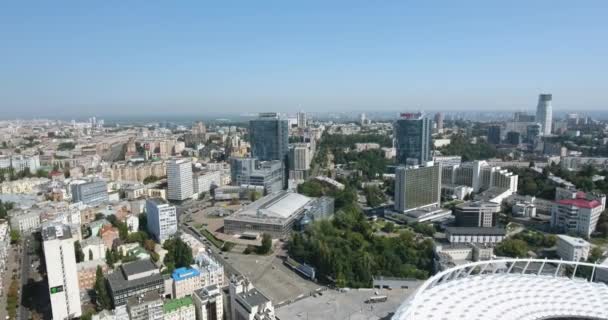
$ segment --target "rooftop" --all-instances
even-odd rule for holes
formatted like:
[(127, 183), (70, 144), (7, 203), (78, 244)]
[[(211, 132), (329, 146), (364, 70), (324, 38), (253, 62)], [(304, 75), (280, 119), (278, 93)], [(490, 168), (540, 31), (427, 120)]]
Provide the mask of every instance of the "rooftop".
[(183, 307), (187, 307), (191, 305), (193, 305), (193, 301), (191, 297), (187, 296), (179, 299), (174, 299), (168, 300), (164, 303), (163, 308), (164, 313), (169, 313), (179, 309)]
[(253, 288), (245, 292), (241, 292), (238, 296), (241, 300), (250, 306), (258, 306), (266, 303), (270, 301), (270, 299), (268, 298), (255, 288)]
[(503, 228), (494, 227), (490, 228), (476, 227), (446, 227), (446, 233), (464, 235), (506, 235), (506, 230)]
[(43, 226), (42, 231), (42, 237), (44, 241), (54, 240), (57, 239), (61, 240), (70, 239), (72, 236), (70, 228), (68, 225), (58, 224), (53, 223)]
[(128, 277), (137, 274), (154, 270), (158, 270), (158, 268), (149, 260), (139, 260), (129, 263), (128, 263), (121, 265), (122, 270), (126, 277)]
[(183, 267), (175, 269), (171, 276), (174, 281), (180, 281), (195, 277), (200, 275), (200, 273), (197, 269), (193, 268), (188, 268)]
[(286, 191), (282, 191), (265, 196), (245, 207), (236, 213), (235, 216), (244, 216), (260, 218), (266, 218), (287, 219), (307, 205), (312, 199), (303, 195), (297, 193)]
[(588, 242), (581, 238), (573, 237), (566, 235), (557, 235), (558, 239), (567, 243), (572, 246), (576, 247), (583, 246), (590, 246), (589, 242)]
[(577, 199), (566, 199), (558, 200), (557, 203), (563, 205), (575, 206), (581, 208), (585, 208), (590, 209), (595, 208), (601, 205), (601, 203), (597, 200), (588, 200), (579, 198)]

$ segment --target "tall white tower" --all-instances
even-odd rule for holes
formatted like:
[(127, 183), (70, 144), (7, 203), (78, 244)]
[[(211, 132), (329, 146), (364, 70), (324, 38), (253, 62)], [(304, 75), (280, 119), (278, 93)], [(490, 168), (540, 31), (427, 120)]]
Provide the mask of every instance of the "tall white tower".
[(189, 198), (193, 195), (192, 166), (190, 160), (186, 159), (176, 159), (170, 161), (167, 165), (167, 180), (168, 186), (167, 199), (172, 200), (182, 201)]
[(82, 313), (78, 277), (74, 247), (75, 240), (72, 236), (70, 227), (66, 225), (53, 223), (43, 226), (42, 230), (43, 246), (44, 251), (52, 313), (52, 318), (57, 320), (70, 319), (80, 317)]
[(551, 103), (552, 99), (552, 94), (540, 94), (538, 103), (537, 108), (536, 117), (536, 121), (542, 125), (542, 135), (550, 135), (552, 131), (552, 107)]

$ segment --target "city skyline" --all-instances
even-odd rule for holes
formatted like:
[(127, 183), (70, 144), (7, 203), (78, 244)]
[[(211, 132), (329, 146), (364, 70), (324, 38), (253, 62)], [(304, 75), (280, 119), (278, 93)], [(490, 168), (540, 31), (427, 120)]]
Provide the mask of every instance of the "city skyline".
[(608, 29), (601, 21), (608, 7), (603, 1), (590, 1), (582, 4), (548, 1), (491, 4), (472, 0), (456, 7), (446, 1), (443, 6), (392, 2), (379, 4), (337, 1), (330, 4), (320, 2), (257, 4), (242, 3), (231, 7), (220, 4), (182, 3), (178, 6), (125, 3), (84, 4), (75, 2), (40, 4), (34, 7), (18, 3), (2, 5), (0, 17), (5, 24), (0, 33), (5, 41), (0, 57), (6, 66), (0, 76), (1, 108), (5, 117), (57, 116), (65, 117), (95, 114), (122, 116), (139, 114), (174, 115), (215, 112), (236, 113), (299, 110), (311, 112), (329, 111), (420, 110), (534, 110), (538, 93), (555, 94), (554, 111), (600, 110), (606, 106), (604, 79), (608, 66), (602, 58), (608, 53), (607, 47), (600, 41)]

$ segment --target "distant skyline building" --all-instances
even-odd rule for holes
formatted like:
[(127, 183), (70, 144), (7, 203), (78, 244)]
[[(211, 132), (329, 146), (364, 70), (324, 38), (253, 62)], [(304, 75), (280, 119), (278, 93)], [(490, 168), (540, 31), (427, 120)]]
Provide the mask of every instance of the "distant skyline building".
[(540, 123), (542, 127), (542, 135), (550, 135), (552, 132), (552, 103), (551, 105), (552, 99), (552, 94), (540, 94), (537, 107), (536, 121)]
[(256, 158), (262, 161), (279, 160), (285, 162), (288, 153), (289, 135), (289, 123), (287, 119), (282, 118), (276, 113), (261, 113), (258, 119), (250, 120), (249, 124), (251, 149), (252, 157)]
[(395, 182), (394, 207), (395, 211), (402, 213), (412, 210), (435, 205), (439, 205), (441, 193), (441, 177), (440, 166), (431, 162), (423, 166), (413, 166), (409, 167), (401, 166), (396, 169)]
[(435, 114), (435, 118), (434, 118), (436, 125), (437, 132), (441, 132), (443, 131), (444, 121), (444, 114), (440, 112), (439, 112)]
[(166, 240), (177, 232), (177, 218), (176, 207), (168, 204), (167, 202), (160, 198), (152, 198), (146, 200), (146, 208), (147, 226), (148, 232), (150, 232), (158, 242), (162, 244)]
[(301, 111), (297, 113), (297, 127), (300, 128), (306, 128), (308, 124), (307, 114), (305, 112)]
[(289, 157), (289, 178), (296, 180), (303, 180), (308, 178), (308, 173), (310, 169), (311, 157), (311, 152), (308, 143), (298, 143), (290, 146)]
[(75, 241), (69, 226), (61, 224), (51, 224), (42, 227), (42, 237), (46, 268), (49, 293), (53, 319), (67, 319), (78, 318), (82, 315), (78, 274), (74, 247)]
[(488, 143), (497, 145), (501, 143), (501, 127), (498, 125), (493, 125), (488, 127), (488, 132), (487, 137)]
[(168, 186), (167, 199), (171, 200), (180, 201), (186, 200), (192, 196), (194, 192), (193, 187), (193, 172), (191, 163), (189, 159), (173, 159), (167, 165), (167, 182)]
[(421, 113), (402, 113), (400, 118), (394, 122), (394, 135), (396, 142), (397, 163), (403, 165), (422, 164), (432, 160), (431, 155), (431, 134), (432, 124), (430, 119), (426, 117)]

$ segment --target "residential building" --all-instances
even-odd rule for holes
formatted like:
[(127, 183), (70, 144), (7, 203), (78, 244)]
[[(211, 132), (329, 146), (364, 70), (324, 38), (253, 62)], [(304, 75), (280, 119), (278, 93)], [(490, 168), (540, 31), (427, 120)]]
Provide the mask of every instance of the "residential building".
[(475, 201), (473, 202), (468, 202), (457, 205), (454, 209), (455, 221), (456, 226), (461, 227), (482, 227), (487, 228), (496, 226), (498, 221), (498, 216), (502, 205), (491, 202)]
[(196, 316), (194, 304), (192, 298), (188, 296), (189, 297), (185, 297), (177, 299), (166, 300), (163, 307), (164, 317), (165, 320), (196, 320)]
[(168, 204), (165, 200), (158, 198), (151, 198), (146, 200), (147, 229), (154, 237), (157, 242), (162, 243), (177, 232), (177, 214), (176, 207)]
[(394, 124), (394, 130), (395, 144), (397, 156), (397, 163), (401, 165), (419, 165), (432, 160), (431, 155), (431, 137), (432, 121), (420, 113), (402, 113), (400, 118)]
[(161, 296), (156, 292), (149, 292), (143, 295), (130, 297), (127, 301), (126, 307), (129, 316), (129, 320), (164, 320), (164, 313), (163, 309), (164, 303)]
[(501, 127), (498, 125), (493, 125), (488, 127), (488, 131), (487, 138), (488, 143), (497, 145), (501, 143)]
[(106, 277), (110, 294), (115, 307), (126, 304), (129, 298), (144, 295), (149, 292), (161, 294), (165, 293), (165, 281), (158, 268), (149, 260), (141, 260), (120, 265), (117, 270), (110, 274)]
[(210, 256), (203, 252), (199, 252), (194, 258), (196, 263), (192, 267), (198, 269), (200, 276), (200, 281), (201, 287), (204, 287), (212, 285), (216, 285), (222, 288), (225, 284), (224, 277), (224, 266), (215, 260)]
[(287, 119), (283, 119), (277, 113), (261, 113), (258, 119), (251, 120), (249, 124), (252, 157), (256, 158), (261, 161), (280, 160), (283, 164), (286, 159), (288, 151), (289, 123)]
[(72, 183), (71, 188), (72, 202), (76, 203), (81, 202), (86, 205), (95, 206), (103, 204), (109, 201), (108, 191), (108, 187), (106, 182), (101, 180), (87, 181), (80, 180)]
[(196, 320), (222, 320), (224, 312), (223, 311), (224, 304), (223, 303), (223, 296), (220, 287), (216, 285), (211, 285), (194, 291), (193, 300), (195, 306)]
[(193, 175), (191, 161), (188, 159), (173, 159), (167, 165), (167, 180), (168, 188), (167, 197), (169, 200), (182, 201), (192, 197), (194, 192), (193, 185)]
[(10, 217), (11, 229), (18, 230), (22, 234), (27, 234), (39, 228), (41, 224), (40, 211), (38, 210), (15, 210), (10, 213)]
[(551, 213), (551, 226), (563, 232), (576, 234), (585, 237), (589, 237), (595, 230), (601, 213), (605, 210), (606, 204), (606, 196), (593, 194), (558, 188), (556, 191), (556, 200), (553, 205)]
[(69, 226), (61, 224), (47, 224), (42, 227), (42, 233), (43, 246), (52, 314), (52, 319), (68, 319), (80, 317), (82, 313), (81, 306), (77, 267), (74, 248), (75, 241)]
[(537, 107), (536, 121), (540, 123), (542, 127), (542, 135), (551, 135), (552, 131), (552, 120), (553, 122), (552, 113), (552, 107), (551, 103), (552, 99), (552, 94), (540, 94)]
[(586, 262), (587, 261), (591, 246), (590, 243), (581, 238), (573, 237), (566, 235), (557, 235), (557, 255), (561, 258), (565, 260)]
[(408, 166), (410, 167), (401, 166), (396, 169), (395, 176), (395, 185), (394, 208), (396, 212), (404, 213), (415, 209), (439, 205), (441, 194), (441, 178), (440, 167), (429, 162), (424, 166)]
[(114, 242), (121, 237), (119, 237), (119, 232), (117, 228), (112, 226), (113, 225), (105, 225), (100, 229), (99, 236), (103, 242), (106, 248), (113, 248)]
[(263, 186), (266, 193), (269, 194), (282, 190), (284, 182), (284, 169), (283, 162), (277, 160), (273, 161), (260, 161), (255, 158), (231, 158), (231, 180), (233, 185), (238, 186), (246, 185)]
[(197, 269), (193, 268), (187, 268), (184, 267), (175, 269), (171, 275), (171, 277), (173, 280), (173, 298), (181, 298), (187, 296), (191, 296), (194, 291), (202, 287), (200, 279), (200, 273)]
[(84, 261), (103, 259), (105, 259), (106, 247), (103, 240), (99, 237), (94, 235), (88, 238), (81, 241), (80, 243), (82, 250), (84, 254)]
[(247, 278), (239, 277), (235, 277), (231, 279), (229, 288), (230, 298), (230, 304), (232, 320), (272, 320), (276, 319), (274, 309), (271, 300), (253, 286)]
[(308, 144), (304, 143), (299, 143), (291, 146), (289, 150), (289, 178), (298, 181), (302, 181), (308, 178), (308, 174), (310, 169), (311, 159), (312, 161), (311, 151)]
[(474, 161), (464, 163), (460, 165), (442, 167), (441, 172), (441, 179), (442, 183), (447, 184), (463, 185), (472, 187), (475, 193), (492, 188), (496, 188), (508, 190), (512, 193), (517, 192), (518, 176), (507, 170), (497, 166), (491, 166), (485, 161)]
[(304, 112), (302, 111), (297, 113), (297, 127), (300, 128), (306, 128), (307, 126), (307, 114)]
[(101, 267), (104, 275), (107, 274), (108, 267), (104, 259), (98, 259), (96, 260), (88, 260), (83, 262), (77, 263), (78, 282), (80, 291), (85, 292), (94, 288), (96, 277), (97, 268)]
[(266, 233), (270, 234), (273, 238), (283, 238), (289, 235), (297, 221), (308, 214), (319, 217), (327, 217), (333, 215), (333, 201), (325, 201), (326, 198), (310, 198), (300, 194), (289, 191), (283, 191), (268, 195), (244, 207), (228, 217), (224, 218), (224, 232), (230, 234), (241, 234), (245, 232), (257, 233), (259, 234)]
[(206, 171), (208, 172), (195, 173), (193, 180), (194, 182), (194, 193), (198, 194), (205, 193), (209, 192), (212, 188), (220, 187), (222, 184), (221, 171)]

